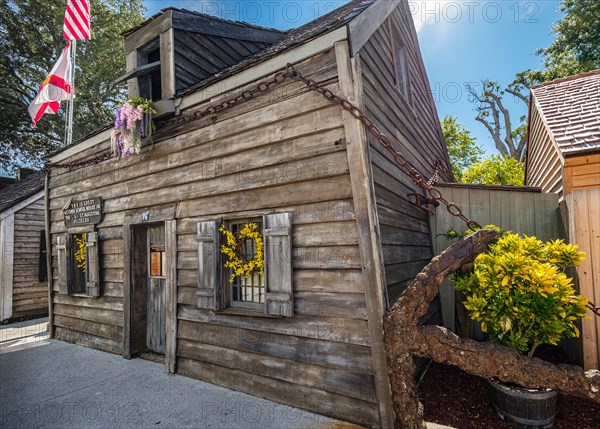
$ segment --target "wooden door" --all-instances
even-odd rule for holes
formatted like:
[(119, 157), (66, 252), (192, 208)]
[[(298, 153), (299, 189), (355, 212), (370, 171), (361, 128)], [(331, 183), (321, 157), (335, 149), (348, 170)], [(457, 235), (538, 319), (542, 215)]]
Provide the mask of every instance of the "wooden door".
[(163, 225), (148, 228), (148, 242), (147, 246), (148, 262), (147, 303), (147, 327), (146, 338), (147, 348), (152, 351), (161, 354), (165, 354), (165, 346), (166, 332), (165, 328), (166, 314), (166, 264), (165, 239), (165, 230)]

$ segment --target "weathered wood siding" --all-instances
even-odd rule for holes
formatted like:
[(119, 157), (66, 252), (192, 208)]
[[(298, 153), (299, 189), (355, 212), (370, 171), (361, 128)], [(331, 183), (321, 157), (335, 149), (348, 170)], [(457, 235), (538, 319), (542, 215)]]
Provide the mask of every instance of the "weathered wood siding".
[[(565, 238), (565, 231), (559, 206), (559, 196), (555, 194), (542, 193), (538, 190), (530, 188), (448, 184), (439, 186), (446, 198), (461, 207), (465, 215), (484, 226), (489, 224), (493, 224), (505, 230), (536, 237), (544, 241)], [(452, 243), (440, 234), (444, 234), (451, 229), (461, 232), (467, 229), (462, 220), (451, 215), (445, 208), (440, 206), (436, 209), (436, 213), (431, 222), (431, 233), (434, 239), (435, 254), (439, 254)], [(453, 283), (448, 280), (441, 285), (440, 292), (444, 325), (450, 329), (455, 330), (455, 296)]]
[(44, 228), (44, 200), (42, 196), (39, 200), (18, 211), (14, 215), (14, 243), (13, 276), (13, 305), (12, 318), (34, 315), (43, 315), (48, 313), (48, 283), (39, 281), (41, 232)]
[[(58, 294), (54, 289), (56, 337), (116, 353), (123, 352), (123, 222), (144, 212), (173, 207), (177, 224), (177, 372), (182, 374), (327, 415), (368, 425), (379, 422), (376, 400), (360, 258), (341, 108), (292, 81), (258, 98), (210, 117), (159, 131), (154, 148), (117, 163), (111, 161), (71, 171), (53, 170), (50, 182), (50, 204), (53, 239), (65, 230), (61, 209), (70, 198), (103, 197), (105, 213), (103, 223), (99, 224), (102, 296), (96, 299)], [(197, 308), (198, 266), (196, 231), (197, 221), (225, 216), (242, 218), (276, 211), (293, 213), (293, 264), (294, 318), (270, 318), (214, 312)], [(336, 60), (333, 49), (297, 66), (307, 76), (338, 90)], [(108, 141), (66, 161), (94, 155), (109, 148)], [(56, 278), (56, 252), (53, 248), (53, 265)]]
[[(437, 114), (410, 14), (402, 11), (408, 6), (403, 1), (358, 53), (362, 69), (364, 106), (367, 114), (381, 129), (385, 134), (393, 139), (395, 147), (425, 176), (433, 174), (435, 160), (448, 167), (449, 162)], [(372, 167), (383, 250), (389, 301), (391, 306), (415, 276), (429, 261), (433, 255), (427, 214), (412, 203), (407, 194), (419, 191), (406, 173), (395, 164), (391, 155), (369, 135)], [(401, 93), (396, 83), (396, 73), (394, 69), (394, 40), (404, 45), (407, 73), (411, 95), (409, 100)], [(450, 180), (442, 173), (442, 180)]]
[(563, 158), (558, 148), (550, 136), (548, 129), (535, 103), (531, 108), (531, 112), (529, 122), (529, 137), (527, 153), (526, 172), (526, 186), (540, 187), (543, 192), (563, 194), (563, 178), (562, 174), (563, 162)]

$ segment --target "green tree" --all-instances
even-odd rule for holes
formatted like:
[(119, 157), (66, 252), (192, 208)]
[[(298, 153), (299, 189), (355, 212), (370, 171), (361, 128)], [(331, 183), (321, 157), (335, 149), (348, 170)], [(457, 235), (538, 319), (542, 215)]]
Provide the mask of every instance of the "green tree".
[(538, 49), (536, 53), (543, 57), (543, 68), (539, 70), (528, 70), (518, 75), (516, 82), (531, 85), (600, 68), (600, 2), (596, 0), (563, 0), (559, 8), (565, 15), (562, 19), (554, 24), (552, 30), (555, 35), (555, 40), (547, 47)]
[[(62, 102), (61, 111), (56, 115), (45, 115), (36, 128), (33, 128), (27, 109), (35, 96), (41, 83), (56, 61), (66, 43), (62, 36), (62, 28), (66, 4), (65, 0), (4, 0), (0, 6), (0, 166), (8, 170), (23, 164), (40, 166), (45, 155), (62, 146), (64, 137), (66, 103)], [(140, 23), (143, 19), (144, 7), (141, 0), (91, 0), (92, 25), (92, 40), (77, 42), (77, 65), (75, 77), (76, 96), (75, 101), (73, 138), (78, 139), (110, 122), (116, 104), (126, 97), (126, 87), (122, 84), (116, 85), (112, 82), (124, 72), (125, 61), (122, 32)]]
[(446, 143), (449, 154), (453, 172), (456, 181), (461, 183), (463, 172), (474, 164), (481, 161), (481, 158), (485, 151), (475, 143), (475, 139), (471, 136), (469, 131), (462, 125), (458, 123), (455, 116), (448, 115), (443, 119), (441, 123), (444, 139)]
[(475, 164), (465, 171), (463, 175), (463, 183), (491, 185), (504, 185), (523, 186), (524, 182), (524, 164), (512, 157), (497, 155), (492, 155), (491, 157)]

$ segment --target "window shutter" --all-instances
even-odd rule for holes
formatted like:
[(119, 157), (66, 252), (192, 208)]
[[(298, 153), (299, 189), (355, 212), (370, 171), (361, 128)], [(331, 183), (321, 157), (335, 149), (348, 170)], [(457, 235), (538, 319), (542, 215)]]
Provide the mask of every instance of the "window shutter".
[(98, 232), (88, 232), (86, 235), (86, 256), (87, 260), (86, 279), (86, 295), (92, 297), (100, 297), (99, 260)]
[(38, 275), (38, 281), (42, 283), (43, 282), (48, 282), (47, 262), (46, 239), (45, 230), (40, 230), (39, 252)]
[(265, 215), (264, 226), (265, 256), (265, 273), (266, 289), (265, 310), (266, 314), (289, 317), (293, 316), (292, 263), (292, 213), (287, 213)]
[(198, 286), (196, 293), (198, 300), (198, 307), (205, 309), (216, 310), (221, 309), (221, 272), (220, 259), (219, 221), (215, 220), (211, 221), (198, 222), (197, 227), (198, 257)]
[(71, 236), (68, 234), (65, 234), (57, 236), (58, 276), (58, 280), (59, 294), (69, 294), (68, 285), (69, 276), (71, 265)]

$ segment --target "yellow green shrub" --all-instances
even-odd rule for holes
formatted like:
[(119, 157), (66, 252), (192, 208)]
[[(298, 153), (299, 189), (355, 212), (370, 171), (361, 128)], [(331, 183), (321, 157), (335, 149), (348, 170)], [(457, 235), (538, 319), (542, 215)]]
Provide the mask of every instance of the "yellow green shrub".
[(455, 276), (456, 289), (463, 292), (467, 298), (464, 304), (472, 319), (481, 322), (482, 330), (487, 333), (493, 342), (512, 347), (531, 356), (539, 344), (556, 344), (561, 338), (580, 336), (575, 322), (585, 316), (587, 299), (576, 293), (572, 281), (564, 272), (566, 268), (576, 266), (584, 257), (584, 253), (578, 251), (576, 246), (567, 244), (560, 240), (543, 243), (534, 237), (506, 234), (490, 247), (488, 252), (479, 255), (475, 260), (473, 272)]

